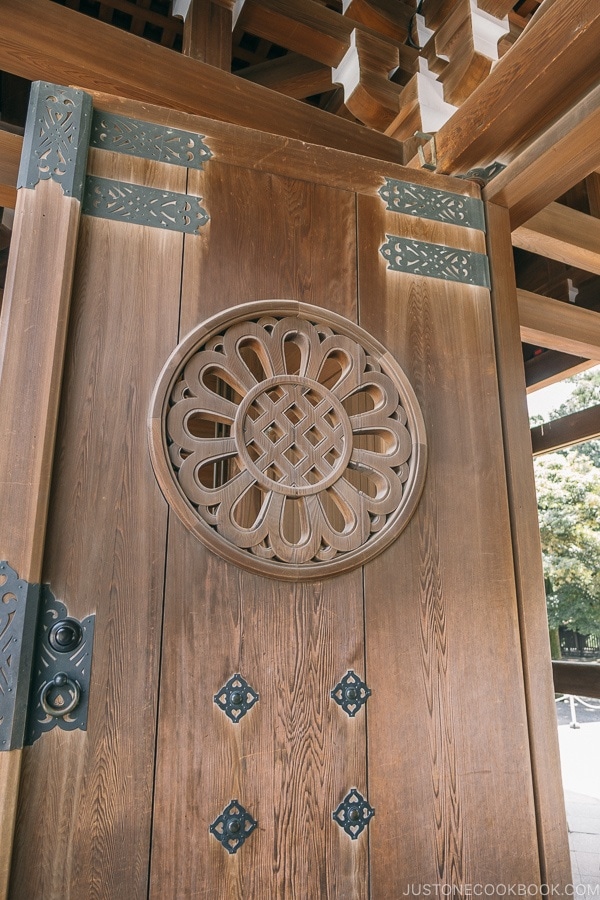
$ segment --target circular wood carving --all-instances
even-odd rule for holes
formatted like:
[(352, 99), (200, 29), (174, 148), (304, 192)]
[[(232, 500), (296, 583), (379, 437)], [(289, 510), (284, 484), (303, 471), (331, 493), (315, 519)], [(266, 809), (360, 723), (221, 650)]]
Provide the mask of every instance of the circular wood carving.
[(380, 344), (355, 324), (324, 309), (290, 301), (266, 301), (241, 305), (211, 319), (189, 334), (173, 352), (156, 384), (150, 417), (150, 448), (153, 465), (163, 494), (187, 527), (219, 555), (256, 572), (289, 580), (320, 578), (358, 566), (379, 553), (402, 531), (416, 508), (425, 479), (426, 445), (423, 419), (414, 393), (400, 366)]

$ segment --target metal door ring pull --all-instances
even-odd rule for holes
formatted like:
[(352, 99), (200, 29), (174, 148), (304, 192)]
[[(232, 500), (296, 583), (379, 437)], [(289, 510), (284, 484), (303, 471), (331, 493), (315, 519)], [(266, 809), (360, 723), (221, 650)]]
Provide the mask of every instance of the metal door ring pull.
[[(81, 694), (80, 686), (76, 680), (70, 678), (64, 672), (60, 672), (55, 675), (53, 679), (46, 683), (42, 689), (40, 697), (41, 706), (46, 714), (55, 718), (60, 718), (64, 717), (73, 711), (77, 706), (80, 700)], [(49, 698), (52, 690), (57, 688), (64, 689), (71, 694), (71, 701), (61, 706), (57, 706), (50, 702)]]

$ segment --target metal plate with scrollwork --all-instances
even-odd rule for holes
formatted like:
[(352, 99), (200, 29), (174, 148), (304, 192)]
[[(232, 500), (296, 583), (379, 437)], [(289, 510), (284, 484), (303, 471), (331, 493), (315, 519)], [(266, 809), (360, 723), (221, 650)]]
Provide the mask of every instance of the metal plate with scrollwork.
[(87, 729), (90, 672), (95, 620), (95, 615), (88, 616), (79, 621), (70, 617), (64, 604), (55, 598), (49, 585), (42, 585), (36, 644), (25, 743), (31, 745), (43, 734), (56, 727), (68, 731)]
[(196, 235), (200, 233), (200, 229), (208, 223), (209, 215), (200, 203), (201, 198), (193, 196), (90, 175), (86, 179), (82, 212), (86, 215)]
[(387, 240), (379, 249), (390, 270), (466, 284), (490, 288), (490, 279), (488, 258), (485, 254), (387, 234)]
[(386, 183), (379, 189), (378, 193), (386, 203), (388, 210), (403, 214), (485, 231), (485, 219), (483, 202), (477, 198), (390, 178), (386, 178)]
[(231, 309), (194, 330), (173, 352), (156, 384), (150, 416), (150, 449), (155, 472), (165, 496), (185, 524), (216, 553), (248, 569), (288, 580), (319, 578), (360, 565), (386, 547), (404, 528), (417, 505), (425, 477), (426, 443), (423, 420), (416, 397), (402, 369), (381, 344), (351, 322), (323, 309), (291, 301), (263, 301)]
[(202, 169), (204, 163), (212, 157), (212, 152), (203, 140), (204, 135), (179, 129), (138, 120), (125, 116), (93, 110), (90, 146), (124, 154), (191, 168)]

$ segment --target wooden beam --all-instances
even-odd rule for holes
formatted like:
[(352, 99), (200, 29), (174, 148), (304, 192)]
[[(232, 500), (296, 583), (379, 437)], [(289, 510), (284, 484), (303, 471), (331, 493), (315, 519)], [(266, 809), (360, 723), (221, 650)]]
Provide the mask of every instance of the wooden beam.
[(562, 352), (550, 350), (546, 350), (539, 355), (525, 361), (525, 376), (528, 394), (564, 380), (589, 369), (598, 363), (594, 361)]
[[(92, 93), (94, 109), (144, 121), (204, 134), (216, 159), (243, 167), (286, 177), (304, 179), (345, 190), (351, 182), (355, 191), (380, 199), (378, 192), (384, 181), (380, 168), (372, 158), (323, 146), (248, 129), (246, 133), (228, 123), (211, 120), (175, 110), (166, 111), (161, 107), (100, 93)], [(481, 190), (473, 182), (450, 178), (416, 170), (408, 170), (401, 165), (387, 163), (385, 167), (386, 176), (402, 181), (410, 177), (415, 183), (478, 198)], [(480, 231), (478, 238), (469, 237), (469, 247), (485, 253), (485, 235)], [(457, 234), (451, 238), (459, 246), (464, 238)], [(473, 241), (481, 245), (475, 248)]]
[(397, 0), (346, 0), (344, 7), (344, 16), (368, 26), (382, 35), (386, 35), (400, 42), (404, 42), (408, 35), (408, 30), (415, 13), (414, 8), (408, 3)]
[[(23, 579), (39, 584), (42, 579), (42, 562), (65, 342), (80, 211), (79, 199), (64, 196), (62, 187), (54, 180), (40, 181), (34, 190), (23, 188), (19, 191), (6, 282), (0, 332), (0, 406), (3, 411), (3, 438), (0, 444), (0, 554)], [(21, 766), (22, 748), (0, 753), (0, 898), (7, 896)]]
[(552, 665), (554, 682), (555, 692), (600, 699), (600, 663), (584, 663), (561, 661), (553, 661)]
[(488, 184), (483, 193), (484, 198), (500, 205), (508, 207), (513, 230), (525, 222), (588, 175), (600, 165), (600, 147), (596, 138), (600, 131), (600, 83), (585, 94), (583, 98), (569, 109), (547, 128), (525, 149), (514, 158), (505, 169)]
[(231, 10), (215, 4), (209, 0), (192, 0), (183, 27), (183, 53), (192, 58), (227, 71), (231, 71), (233, 18)]
[[(337, 67), (350, 46), (352, 33), (355, 29), (383, 40), (382, 35), (368, 26), (343, 15), (313, 0), (296, 0), (292, 3), (287, 0), (245, 0), (236, 28), (273, 42), (331, 67)], [(397, 49), (400, 55), (400, 66), (404, 68), (408, 62), (410, 71), (414, 70), (416, 52), (399, 40), (387, 36), (390, 45)]]
[(46, 0), (15, 0), (2, 9), (2, 28), (0, 32), (0, 69), (33, 80), (40, 79), (61, 84), (77, 84), (85, 89), (96, 90), (190, 112), (268, 132), (386, 160), (403, 163), (402, 145), (385, 136), (254, 84), (201, 62), (184, 56)]
[(0, 207), (15, 208), (16, 200), (16, 186), (23, 138), (19, 135), (0, 129)]
[[(586, 0), (570, 0), (570, 3), (555, 3), (540, 17), (535, 17), (513, 46), (496, 64), (487, 79), (468, 97), (460, 108), (436, 134), (437, 172), (458, 174), (480, 165), (486, 165), (496, 160), (507, 162), (516, 156), (525, 143), (535, 138), (552, 120), (561, 115), (596, 82), (600, 59), (600, 5)], [(418, 157), (414, 157), (409, 165), (419, 167)]]
[(533, 253), (548, 257), (592, 273), (600, 274), (600, 219), (586, 214), (558, 203), (554, 202), (533, 217), (514, 231), (512, 237), (513, 245)]
[(284, 56), (255, 65), (239, 71), (238, 76), (296, 99), (301, 99), (333, 89), (331, 69), (315, 61), (294, 53), (289, 53)]
[(593, 171), (586, 179), (586, 187), (590, 211), (590, 215), (600, 219), (600, 173), (597, 171)]
[(580, 308), (568, 303), (545, 297), (519, 288), (517, 294), (521, 337), (522, 341), (536, 346), (545, 347), (592, 360), (600, 360), (600, 312)]
[(555, 420), (531, 428), (532, 447), (534, 456), (551, 452), (596, 438), (600, 436), (600, 406), (593, 407), (567, 415)]
[(556, 725), (545, 592), (535, 486), (519, 332), (519, 319), (508, 213), (505, 208), (487, 203), (488, 249), (492, 281), (491, 299), (503, 433), (509, 509), (510, 515), (529, 734), (539, 846), (541, 883), (563, 885), (572, 882), (565, 811), (560, 790), (560, 760)]

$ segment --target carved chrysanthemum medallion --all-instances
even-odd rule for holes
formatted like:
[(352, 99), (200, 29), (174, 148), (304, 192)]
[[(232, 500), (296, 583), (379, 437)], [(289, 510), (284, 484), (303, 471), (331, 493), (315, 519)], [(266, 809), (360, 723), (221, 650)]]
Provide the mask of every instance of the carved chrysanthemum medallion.
[(279, 578), (300, 579), (319, 578), (360, 565), (386, 547), (406, 525), (417, 504), (424, 481), (426, 458), (424, 425), (416, 397), (400, 366), (375, 339), (346, 319), (322, 309), (292, 301), (267, 301), (239, 306), (210, 320), (186, 337), (169, 359), (155, 388), (150, 421), (150, 449), (155, 472), (165, 496), (185, 524), (216, 553), (246, 568)]

